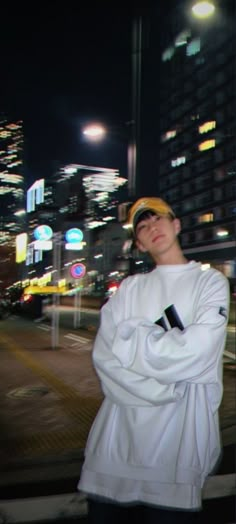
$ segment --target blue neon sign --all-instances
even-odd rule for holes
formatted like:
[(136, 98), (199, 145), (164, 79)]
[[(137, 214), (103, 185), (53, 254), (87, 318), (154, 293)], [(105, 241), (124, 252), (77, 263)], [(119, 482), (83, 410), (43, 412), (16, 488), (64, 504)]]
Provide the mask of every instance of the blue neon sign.
[(36, 240), (44, 241), (49, 240), (52, 238), (53, 234), (53, 232), (50, 226), (46, 225), (39, 225), (34, 231), (34, 236)]
[(83, 239), (83, 233), (80, 229), (76, 228), (72, 228), (68, 230), (67, 230), (65, 234), (65, 238), (68, 243), (80, 243)]

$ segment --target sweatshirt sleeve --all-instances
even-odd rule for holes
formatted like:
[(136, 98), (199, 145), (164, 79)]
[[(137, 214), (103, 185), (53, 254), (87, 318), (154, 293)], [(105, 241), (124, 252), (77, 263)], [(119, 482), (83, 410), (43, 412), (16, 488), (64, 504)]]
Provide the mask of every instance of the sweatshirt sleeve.
[(226, 337), (227, 317), (229, 305), (229, 287), (227, 279), (221, 273), (215, 272), (203, 285), (197, 303), (193, 322), (182, 331), (177, 328), (173, 328), (165, 332), (149, 322), (132, 318), (120, 323), (116, 331), (112, 349), (113, 354), (118, 358), (123, 366), (137, 373), (141, 373), (145, 376), (157, 379), (159, 383), (165, 385), (184, 382), (189, 382), (203, 384), (215, 383), (217, 379), (217, 364), (223, 353)]
[[(108, 302), (101, 310), (101, 320), (99, 329), (95, 340), (92, 357), (96, 371), (101, 381), (101, 385), (105, 396), (109, 398), (115, 403), (133, 406), (146, 406), (161, 405), (167, 403), (178, 401), (184, 394), (185, 388), (185, 384), (161, 384), (156, 377), (143, 374), (142, 369), (136, 370), (125, 366), (112, 350), (114, 342), (118, 338), (116, 321), (114, 323), (114, 314), (118, 314), (122, 305), (122, 292), (117, 292), (114, 300)], [(164, 330), (160, 327), (156, 329), (161, 334)], [(142, 324), (143, 319), (137, 319), (138, 324)], [(123, 338), (121, 334), (121, 343), (123, 343)], [(129, 342), (132, 344), (132, 335)], [(154, 326), (150, 321), (150, 327)]]

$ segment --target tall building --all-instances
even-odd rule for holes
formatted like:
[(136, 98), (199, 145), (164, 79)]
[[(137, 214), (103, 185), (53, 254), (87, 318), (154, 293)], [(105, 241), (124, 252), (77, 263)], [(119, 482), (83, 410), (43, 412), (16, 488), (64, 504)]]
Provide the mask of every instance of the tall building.
[[(142, 133), (143, 141), (141, 145), (142, 163), (141, 178), (138, 182), (143, 192), (146, 182), (145, 168), (147, 157), (152, 157), (152, 180), (153, 194), (158, 195), (169, 201), (181, 219), (182, 225), (181, 241), (185, 253), (188, 257), (218, 266), (231, 278), (236, 278), (235, 252), (236, 214), (236, 9), (235, 0), (219, 1), (215, 3), (215, 12), (207, 18), (198, 19), (194, 17), (191, 7), (193, 3), (188, 0), (178, 0), (178, 2), (167, 2), (168, 11), (159, 11), (159, 19), (153, 10), (149, 17), (149, 43), (143, 51), (143, 61), (142, 76), (143, 81), (142, 106), (145, 110), (146, 116), (142, 115)], [(156, 148), (152, 139), (152, 155), (145, 145), (144, 138), (153, 134), (155, 125)], [(161, 43), (159, 48), (157, 42), (157, 34)], [(149, 93), (147, 87), (148, 83), (151, 87)], [(158, 89), (152, 89), (153, 83)]]
[(26, 195), (26, 208), (27, 216), (26, 214), (27, 228), (27, 255), (26, 259), (27, 273), (28, 278), (33, 273), (43, 274), (48, 264), (51, 264), (51, 257), (47, 252), (43, 253), (43, 250), (36, 247), (37, 245), (35, 237), (35, 231), (38, 226), (47, 224), (53, 231), (57, 231), (57, 220), (58, 210), (55, 206), (55, 198), (52, 183), (48, 182), (44, 179), (37, 179), (28, 189)]
[(20, 266), (16, 264), (16, 237), (24, 231), (25, 221), (23, 161), (23, 136), (22, 121), (13, 121), (0, 114), (0, 275), (0, 287), (5, 288), (20, 278)]
[[(120, 177), (118, 170), (77, 164), (70, 164), (60, 168), (49, 180), (37, 179), (27, 192), (27, 219), (28, 243), (26, 263), (27, 271), (27, 278), (31, 280), (39, 279), (43, 281), (46, 276), (56, 280), (64, 279), (67, 284), (74, 284), (70, 271), (74, 263), (82, 262), (86, 264), (86, 268), (89, 284), (96, 282), (96, 290), (103, 287), (105, 277), (114, 267), (114, 261), (121, 251), (125, 235), (123, 228), (118, 222), (118, 214), (119, 192), (128, 181)], [(35, 238), (35, 231), (42, 225), (50, 227), (53, 232), (52, 247), (40, 249), (40, 244)], [(70, 244), (67, 240), (68, 229), (77, 233), (79, 228), (82, 233), (82, 241)]]
[[(85, 257), (88, 272), (93, 270), (98, 275), (104, 279), (114, 265), (113, 260), (120, 251), (122, 246), (124, 233), (121, 226), (117, 224), (118, 218), (118, 205), (122, 196), (122, 191), (124, 191), (128, 180), (121, 177), (117, 169), (108, 168), (75, 164), (71, 164), (63, 167), (56, 173), (54, 178), (57, 186), (56, 192), (58, 196), (56, 200), (59, 206), (59, 211), (62, 223), (62, 231), (71, 227), (78, 227), (83, 230), (85, 246), (81, 255)], [(66, 264), (70, 262), (72, 254), (67, 253), (65, 258)]]
[(0, 115), (0, 245), (10, 244), (14, 244), (15, 236), (23, 231), (24, 217), (24, 187), (23, 164), (23, 132), (22, 121), (16, 121), (10, 120), (5, 117)]
[(93, 229), (103, 226), (108, 222), (117, 218), (117, 193), (128, 181), (119, 175), (119, 170), (116, 169), (76, 164), (71, 164), (61, 168), (55, 175), (54, 178), (58, 187), (57, 192), (57, 201), (60, 208), (60, 214), (77, 220), (82, 218), (87, 229)]

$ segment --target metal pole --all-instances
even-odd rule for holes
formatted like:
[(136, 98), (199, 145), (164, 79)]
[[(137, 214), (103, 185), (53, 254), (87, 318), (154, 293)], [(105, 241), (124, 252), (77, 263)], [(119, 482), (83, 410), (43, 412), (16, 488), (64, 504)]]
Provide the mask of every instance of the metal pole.
[(74, 300), (74, 328), (80, 327), (81, 317), (81, 292), (79, 291), (75, 293)]
[[(61, 268), (61, 234), (60, 232), (54, 233), (53, 238), (53, 284), (57, 286), (60, 278)], [(56, 292), (53, 296), (52, 322), (51, 339), (52, 349), (56, 349), (59, 345), (59, 315), (60, 295)]]
[(132, 113), (131, 130), (131, 134), (128, 149), (128, 188), (130, 197), (134, 197), (137, 191), (137, 178), (139, 170), (139, 159), (140, 137), (140, 114), (141, 92), (141, 77), (142, 43), (142, 16), (136, 16), (133, 23), (132, 48)]

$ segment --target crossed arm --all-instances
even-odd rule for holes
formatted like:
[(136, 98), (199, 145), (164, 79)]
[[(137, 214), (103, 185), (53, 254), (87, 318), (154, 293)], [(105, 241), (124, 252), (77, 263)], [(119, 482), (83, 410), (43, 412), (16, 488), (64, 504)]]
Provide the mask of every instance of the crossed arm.
[[(225, 279), (216, 279), (208, 289), (204, 289), (204, 296), (200, 298), (193, 323), (181, 330), (176, 327), (166, 331), (160, 326), (144, 318), (134, 317), (123, 320), (116, 313), (123, 307), (124, 295), (124, 290), (118, 295), (114, 301), (109, 301), (104, 307), (101, 314), (101, 324), (96, 339), (93, 352), (94, 365), (101, 380), (104, 394), (117, 403), (143, 406), (159, 405), (178, 401), (184, 394), (187, 383), (210, 384), (217, 382), (217, 376), (218, 364), (223, 352), (225, 342), (227, 319), (220, 313), (220, 308), (228, 309), (228, 288)], [(117, 315), (118, 322), (114, 321)]]

